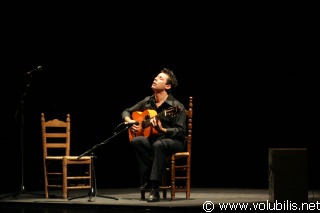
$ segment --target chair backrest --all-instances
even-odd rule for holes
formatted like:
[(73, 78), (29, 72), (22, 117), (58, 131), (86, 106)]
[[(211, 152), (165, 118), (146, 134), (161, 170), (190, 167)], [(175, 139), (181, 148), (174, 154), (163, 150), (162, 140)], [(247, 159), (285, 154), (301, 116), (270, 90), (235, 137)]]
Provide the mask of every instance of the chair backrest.
[(46, 121), (45, 118), (44, 113), (41, 113), (41, 124), (42, 134), (43, 150), (43, 154), (44, 158), (48, 156), (70, 156), (70, 114), (67, 114), (67, 117), (65, 121), (57, 119), (54, 119)]
[[(193, 98), (191, 95), (189, 98), (188, 108), (184, 111), (186, 111), (187, 121), (187, 135), (185, 139), (185, 141), (187, 144), (187, 153), (188, 151), (191, 157), (192, 136), (192, 132), (193, 114)], [(190, 157), (189, 158), (190, 160)]]

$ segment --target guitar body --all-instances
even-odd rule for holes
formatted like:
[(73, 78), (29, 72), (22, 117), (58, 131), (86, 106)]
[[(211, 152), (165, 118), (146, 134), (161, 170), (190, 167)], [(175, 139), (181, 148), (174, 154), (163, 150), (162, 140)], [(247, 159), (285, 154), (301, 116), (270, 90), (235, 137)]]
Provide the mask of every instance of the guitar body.
[(132, 133), (132, 132), (129, 128), (129, 140), (131, 141), (134, 137), (139, 136), (143, 136), (148, 137), (155, 134), (159, 134), (158, 133), (151, 125), (146, 123), (147, 122), (152, 118), (156, 116), (157, 114), (158, 113), (154, 110), (144, 110), (143, 112), (139, 111), (136, 111), (132, 113), (132, 118), (136, 121), (138, 121), (140, 126), (141, 126), (141, 130), (136, 132), (137, 133)]
[(157, 114), (156, 110), (152, 110), (148, 109), (143, 111), (144, 112), (138, 111), (132, 112), (132, 116), (133, 120), (138, 121), (141, 128), (142, 129), (136, 132), (137, 133), (131, 133), (133, 132), (129, 129), (129, 137), (130, 143), (133, 138), (137, 136), (141, 136), (150, 137), (150, 136), (158, 134), (157, 130), (152, 127), (150, 120), (154, 117), (156, 117), (156, 119), (160, 119), (162, 117), (171, 117), (175, 116), (180, 112), (181, 108), (178, 106), (173, 106)]

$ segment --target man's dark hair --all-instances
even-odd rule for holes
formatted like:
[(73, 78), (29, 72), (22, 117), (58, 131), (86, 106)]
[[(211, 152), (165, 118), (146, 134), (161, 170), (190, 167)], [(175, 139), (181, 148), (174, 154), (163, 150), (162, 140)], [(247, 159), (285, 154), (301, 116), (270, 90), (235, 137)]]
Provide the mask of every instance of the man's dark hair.
[(173, 71), (167, 68), (163, 68), (161, 71), (161, 73), (164, 73), (168, 75), (169, 77), (167, 83), (168, 84), (172, 85), (171, 86), (171, 89), (167, 90), (168, 94), (169, 93), (172, 91), (170, 90), (178, 86), (178, 82), (175, 75), (174, 75)]

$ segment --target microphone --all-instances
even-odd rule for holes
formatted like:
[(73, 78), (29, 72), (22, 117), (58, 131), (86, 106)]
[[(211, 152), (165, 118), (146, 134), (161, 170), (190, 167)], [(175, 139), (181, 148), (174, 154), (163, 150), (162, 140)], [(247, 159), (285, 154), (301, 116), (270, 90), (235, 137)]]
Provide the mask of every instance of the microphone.
[(42, 66), (38, 66), (38, 67), (26, 73), (25, 75), (29, 75), (33, 73), (34, 72), (38, 71), (42, 71)]
[(139, 122), (135, 121), (136, 122), (123, 122), (124, 125), (139, 125)]

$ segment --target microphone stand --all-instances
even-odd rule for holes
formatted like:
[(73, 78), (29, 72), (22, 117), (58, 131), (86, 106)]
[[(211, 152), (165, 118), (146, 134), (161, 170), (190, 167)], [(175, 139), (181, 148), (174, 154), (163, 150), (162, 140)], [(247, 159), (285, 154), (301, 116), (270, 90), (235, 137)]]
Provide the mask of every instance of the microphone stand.
[[(89, 202), (93, 200), (91, 199), (94, 197), (100, 197), (113, 199), (118, 200), (118, 198), (110, 196), (104, 195), (97, 195), (97, 189), (95, 172), (94, 165), (94, 158), (96, 158), (96, 156), (94, 156), (94, 152), (93, 151), (98, 148), (98, 147), (107, 143), (113, 138), (129, 128), (129, 125), (126, 125), (126, 128), (123, 129), (118, 132), (114, 132), (114, 134), (110, 137), (102, 142), (95, 145), (90, 149), (80, 155), (78, 158), (79, 159), (84, 156), (87, 155), (88, 155), (89, 152), (92, 157), (91, 167), (93, 178), (92, 176), (91, 183), (91, 187), (88, 194), (89, 199), (88, 200)], [(72, 200), (74, 199), (86, 197), (86, 195), (84, 196), (77, 196), (79, 197), (68, 198), (68, 200)], [(116, 129), (122, 124), (124, 123), (122, 123), (116, 127)]]
[(15, 198), (16, 197), (19, 195), (25, 194), (36, 195), (42, 197), (44, 197), (44, 195), (42, 195), (31, 193), (27, 193), (26, 190), (24, 183), (24, 99), (26, 96), (29, 88), (31, 84), (32, 76), (31, 74), (28, 82), (26, 86), (25, 92), (24, 92), (16, 110), (14, 117), (16, 119), (19, 113), (19, 109), (20, 111), (20, 133), (21, 153), (21, 184), (20, 191), (15, 193), (13, 193), (0, 197), (0, 199), (12, 196), (13, 197)]

